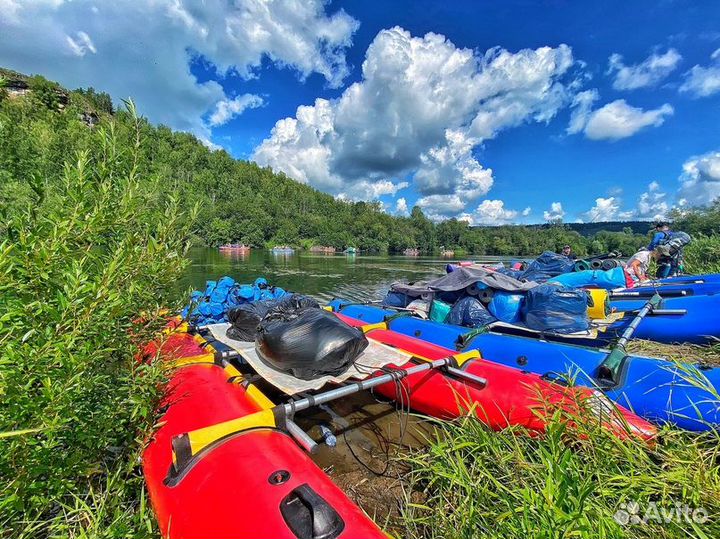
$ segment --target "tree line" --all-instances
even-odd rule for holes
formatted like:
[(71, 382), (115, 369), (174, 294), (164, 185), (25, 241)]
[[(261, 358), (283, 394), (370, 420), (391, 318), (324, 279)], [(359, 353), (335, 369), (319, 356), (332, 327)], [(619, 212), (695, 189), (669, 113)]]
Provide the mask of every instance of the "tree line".
[[(456, 255), (505, 255), (532, 256), (546, 250), (557, 251), (568, 243), (579, 257), (617, 251), (629, 256), (648, 241), (648, 234), (636, 234), (628, 227), (620, 232), (599, 231), (587, 238), (559, 222), (530, 229), (523, 226), (471, 227), (466, 222), (452, 219), (436, 223), (427, 218), (419, 207), (414, 207), (408, 217), (394, 216), (384, 212), (379, 202), (356, 202), (340, 200), (251, 162), (234, 159), (227, 152), (210, 150), (192, 135), (153, 125), (143, 120), (140, 124), (143, 143), (137, 162), (138, 171), (145, 178), (151, 178), (158, 190), (175, 198), (184, 212), (197, 208), (197, 218), (191, 226), (193, 242), (199, 245), (215, 246), (225, 243), (243, 243), (256, 247), (269, 247), (282, 244), (308, 248), (313, 245), (332, 246), (340, 250), (351, 245), (365, 251), (400, 253), (407, 248), (417, 248), (424, 253), (438, 252), (441, 247), (455, 250)], [(102, 144), (94, 134), (99, 126), (111, 125), (120, 151), (129, 151), (134, 143), (136, 121), (125, 111), (115, 111), (108, 95), (90, 88), (68, 91), (40, 76), (28, 77), (12, 72), (0, 72), (5, 83), (0, 85), (0, 158), (0, 210), (5, 223), (8, 215), (32, 204), (38, 190), (58, 195), (64, 160), (80, 151), (102, 152)], [(677, 223), (690, 233), (714, 234), (718, 232), (718, 205), (706, 210), (694, 210), (676, 217)], [(8, 82), (20, 80), (30, 91), (18, 97), (8, 90)]]

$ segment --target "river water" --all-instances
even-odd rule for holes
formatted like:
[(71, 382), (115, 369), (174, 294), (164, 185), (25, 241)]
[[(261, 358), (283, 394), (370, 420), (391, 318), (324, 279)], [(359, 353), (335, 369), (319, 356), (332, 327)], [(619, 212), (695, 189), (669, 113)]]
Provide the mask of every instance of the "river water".
[[(388, 531), (400, 531), (399, 500), (404, 497), (406, 484), (404, 477), (406, 470), (397, 457), (422, 444), (433, 433), (427, 419), (410, 414), (402, 405), (377, 399), (373, 394), (363, 393), (336, 401), (298, 417), (297, 421), (318, 443), (323, 441), (321, 426), (331, 430), (336, 440), (335, 446), (321, 443), (319, 452), (312, 457), (347, 494), (381, 525), (386, 524)], [(205, 281), (228, 275), (242, 283), (249, 283), (259, 276), (265, 277), (270, 283), (292, 291), (312, 295), (322, 303), (336, 297), (357, 301), (381, 299), (391, 283), (398, 280), (413, 281), (442, 275), (449, 260), (429, 257), (297, 253), (290, 255), (275, 255), (266, 250), (255, 250), (243, 255), (221, 252), (217, 249), (195, 248), (189, 254), (192, 263), (180, 285), (184, 288), (204, 289)], [(484, 261), (495, 262), (502, 259), (488, 256)]]
[(240, 283), (252, 282), (256, 277), (263, 276), (272, 284), (289, 290), (311, 295), (324, 302), (336, 296), (354, 300), (375, 299), (382, 296), (393, 281), (400, 280), (410, 281), (441, 275), (448, 260), (439, 258), (378, 255), (345, 255), (341, 254), (327, 255), (302, 252), (290, 255), (276, 255), (267, 250), (252, 250), (249, 254), (228, 253), (208, 248), (193, 248), (189, 254), (192, 263), (181, 285), (203, 288), (206, 280), (228, 275)]

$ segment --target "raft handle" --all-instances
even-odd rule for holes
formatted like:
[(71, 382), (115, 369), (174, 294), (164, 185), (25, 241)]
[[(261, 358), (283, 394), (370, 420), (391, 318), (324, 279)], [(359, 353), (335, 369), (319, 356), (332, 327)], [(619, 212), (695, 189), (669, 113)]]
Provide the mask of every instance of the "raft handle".
[(294, 535), (299, 539), (335, 539), (341, 534), (345, 527), (345, 523), (335, 509), (306, 483), (291, 491), (280, 503), (280, 511), (286, 523)]

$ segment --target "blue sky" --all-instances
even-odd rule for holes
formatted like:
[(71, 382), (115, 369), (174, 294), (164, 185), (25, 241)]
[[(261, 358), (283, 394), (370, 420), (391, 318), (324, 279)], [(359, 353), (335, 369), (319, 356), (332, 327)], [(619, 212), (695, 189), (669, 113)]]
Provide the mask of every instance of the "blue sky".
[(560, 216), (564, 221), (659, 218), (675, 207), (705, 204), (720, 194), (720, 2), (627, 2), (435, 2), (305, 1), (171, 2), (27, 2), (0, 0), (0, 65), (26, 72), (40, 72), (69, 86), (91, 86), (108, 91), (116, 100), (132, 94), (148, 119), (192, 132), (211, 145), (221, 146), (238, 158), (253, 159), (339, 197), (381, 200), (390, 213), (404, 213), (418, 203), (434, 220), (457, 216), (475, 223), (540, 222)]

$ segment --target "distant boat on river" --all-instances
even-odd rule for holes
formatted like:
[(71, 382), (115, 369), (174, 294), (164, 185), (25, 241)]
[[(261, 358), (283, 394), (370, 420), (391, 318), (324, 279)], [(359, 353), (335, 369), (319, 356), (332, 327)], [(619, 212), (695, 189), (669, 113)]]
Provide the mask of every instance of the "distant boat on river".
[(408, 248), (403, 251), (404, 256), (419, 256), (420, 252), (420, 250), (416, 248)]
[(251, 249), (251, 247), (244, 244), (224, 244), (219, 246), (219, 250), (223, 251), (240, 252), (249, 252)]
[(294, 253), (294, 249), (292, 247), (288, 246), (276, 246), (271, 249), (272, 254), (292, 254)]

